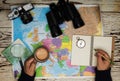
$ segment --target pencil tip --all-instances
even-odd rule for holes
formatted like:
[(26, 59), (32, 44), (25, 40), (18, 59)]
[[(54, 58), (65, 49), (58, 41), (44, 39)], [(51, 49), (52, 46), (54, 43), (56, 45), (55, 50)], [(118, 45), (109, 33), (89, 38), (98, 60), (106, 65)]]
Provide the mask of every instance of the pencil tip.
[(93, 49), (96, 51), (98, 51), (98, 49)]

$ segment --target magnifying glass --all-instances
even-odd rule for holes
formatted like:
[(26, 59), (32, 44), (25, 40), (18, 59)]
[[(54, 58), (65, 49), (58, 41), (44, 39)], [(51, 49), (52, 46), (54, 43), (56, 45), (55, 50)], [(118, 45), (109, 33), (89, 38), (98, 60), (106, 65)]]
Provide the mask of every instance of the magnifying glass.
[(23, 67), (22, 59), (21, 59), (25, 52), (24, 47), (22, 44), (14, 44), (13, 46), (12, 44), (11, 51), (12, 55), (15, 57), (19, 58), (19, 62), (21, 66), (22, 69)]

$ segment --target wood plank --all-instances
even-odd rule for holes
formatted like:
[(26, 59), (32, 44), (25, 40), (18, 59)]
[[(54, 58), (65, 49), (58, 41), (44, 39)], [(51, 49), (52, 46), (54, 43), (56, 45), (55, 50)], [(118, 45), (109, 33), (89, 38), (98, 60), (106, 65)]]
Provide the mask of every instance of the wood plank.
[(120, 72), (114, 72), (112, 71), (111, 73), (113, 81), (120, 81), (120, 76), (119, 78)]
[(2, 10), (0, 13), (0, 27), (11, 27), (11, 25), (12, 25), (10, 20), (8, 19), (7, 15), (9, 14), (10, 10)]
[(11, 36), (12, 32), (11, 34), (12, 31), (11, 28), (7, 27), (9, 28), (0, 28), (0, 48), (2, 48), (7, 47), (11, 42), (11, 38), (12, 40)]
[(2, 66), (4, 67), (0, 67), (0, 81), (15, 81), (12, 70), (12, 66)]
[(12, 70), (12, 66), (7, 60), (1, 53), (1, 51), (2, 51), (6, 48), (0, 48), (0, 81), (14, 81), (13, 71)]
[(101, 11), (106, 12), (120, 12), (120, 4), (116, 5), (117, 4), (100, 4), (100, 7)]
[(120, 30), (119, 32), (120, 28), (120, 22), (119, 24), (120, 20), (120, 14), (118, 13), (101, 13), (103, 23), (103, 27), (104, 29), (103, 28), (104, 36), (114, 36), (115, 38), (115, 44), (114, 59), (115, 64), (112, 68), (112, 72), (110, 73), (112, 73), (112, 77), (114, 81), (119, 81), (120, 79), (120, 77), (117, 75), (120, 75)]
[[(96, 3), (107, 4), (120, 4), (120, 1), (118, 0), (68, 0), (71, 2), (78, 2), (88, 4), (92, 4), (90, 3), (94, 4)], [(16, 2), (19, 3), (30, 3), (28, 2), (37, 3), (44, 3), (57, 2), (59, 0), (20, 0)], [(4, 2), (9, 4), (16, 3), (14, 0), (3, 0)], [(2, 1), (1, 2), (2, 4)]]
[(15, 0), (4, 0), (3, 1), (2, 0), (0, 2), (1, 3), (3, 3), (3, 2), (4, 1), (4, 3), (7, 3), (5, 4), (10, 4), (23, 3), (30, 3), (28, 2), (37, 3), (43, 3), (47, 2), (47, 3), (51, 2), (55, 2), (56, 1), (57, 2), (59, 0), (18, 0), (16, 3)]
[[(72, 2), (77, 3), (90, 4), (99, 4), (101, 7), (101, 11), (109, 11), (114, 12), (112, 11), (116, 12), (120, 12), (120, 0), (69, 0)], [(8, 4), (3, 4), (1, 1), (1, 8), (4, 9), (10, 9), (10, 6), (18, 4), (16, 5), (22, 5), (26, 3), (30, 3), (28, 2), (35, 4), (40, 4), (38, 5), (43, 4), (49, 4), (53, 2), (57, 3), (57, 0), (20, 0), (16, 2), (13, 0), (6, 0), (6, 3)]]

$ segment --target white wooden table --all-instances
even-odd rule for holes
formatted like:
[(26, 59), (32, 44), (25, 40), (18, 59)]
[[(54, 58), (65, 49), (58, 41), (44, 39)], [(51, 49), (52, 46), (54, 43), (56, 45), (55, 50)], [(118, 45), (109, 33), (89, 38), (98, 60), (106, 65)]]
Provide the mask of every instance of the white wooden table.
[[(120, 81), (120, 0), (70, 0), (78, 3), (91, 4), (99, 4), (101, 9), (101, 14), (102, 22), (104, 30), (103, 29), (104, 35), (105, 36), (115, 36), (115, 47), (114, 60), (115, 64), (112, 68), (111, 74), (112, 74), (113, 81)], [(10, 11), (10, 8), (8, 8), (12, 5), (17, 5), (26, 3), (31, 2), (35, 4), (48, 4), (52, 2), (57, 2), (57, 0), (25, 0), (0, 0), (0, 32), (0, 81), (15, 81), (12, 71), (12, 66), (1, 53), (1, 51), (5, 49), (11, 42), (11, 38), (12, 30), (11, 21), (8, 20), (7, 16)], [(94, 81), (94, 79), (92, 78), (87, 78), (83, 79), (79, 78), (74, 78), (58, 79), (52, 78), (54, 79), (47, 79), (35, 80), (38, 81)]]

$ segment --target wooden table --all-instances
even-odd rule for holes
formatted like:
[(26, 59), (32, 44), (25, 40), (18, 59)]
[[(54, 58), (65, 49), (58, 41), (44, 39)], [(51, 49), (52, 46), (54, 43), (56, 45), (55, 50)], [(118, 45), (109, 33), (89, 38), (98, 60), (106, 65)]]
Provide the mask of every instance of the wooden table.
[[(111, 74), (112, 74), (113, 81), (120, 81), (120, 0), (69, 0), (71, 1), (87, 4), (99, 4), (101, 9), (101, 15), (103, 27), (104, 36), (115, 36), (115, 45), (114, 60), (115, 64), (112, 68)], [(8, 20), (7, 16), (10, 11), (10, 8), (8, 8), (12, 5), (17, 5), (29, 2), (31, 2), (35, 4), (47, 4), (51, 3), (50, 0), (20, 0), (16, 2), (15, 0), (1, 0), (0, 3), (0, 34), (0, 81), (15, 81), (14, 78), (12, 71), (12, 66), (1, 53), (1, 51), (5, 49), (11, 42), (11, 38), (12, 30), (11, 22), (12, 21)], [(52, 78), (54, 79), (47, 79), (35, 80), (38, 81), (94, 81), (94, 79), (92, 78), (85, 78), (87, 79), (78, 78), (70, 79), (72, 78), (62, 79), (58, 79)], [(58, 0), (52, 0), (52, 2), (56, 2)]]

